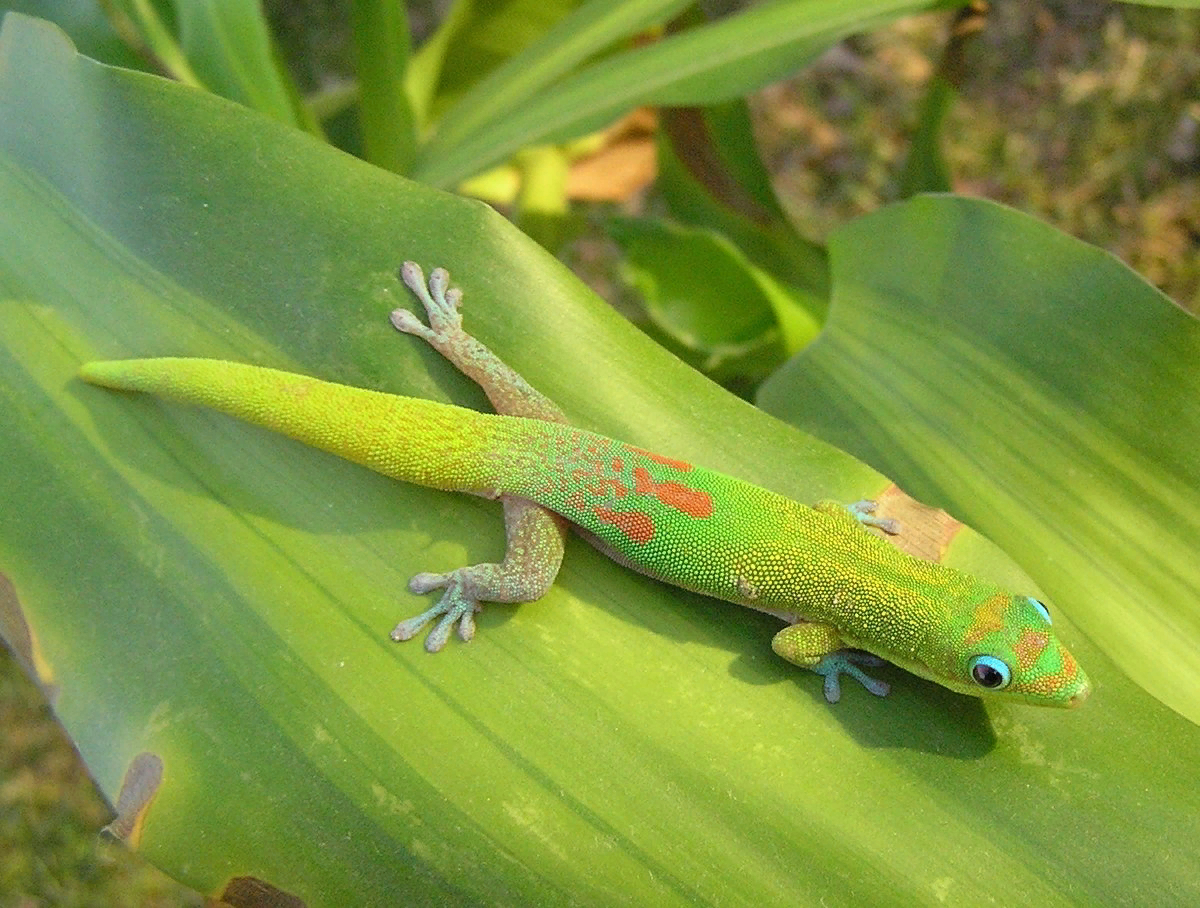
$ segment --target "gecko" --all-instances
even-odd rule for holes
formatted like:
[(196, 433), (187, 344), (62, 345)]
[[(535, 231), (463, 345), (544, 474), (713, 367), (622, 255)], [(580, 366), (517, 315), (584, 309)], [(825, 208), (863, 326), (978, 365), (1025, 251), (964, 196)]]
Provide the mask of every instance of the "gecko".
[(863, 670), (888, 662), (960, 693), (1046, 706), (1076, 707), (1089, 696), (1091, 681), (1058, 637), (1045, 604), (948, 566), (908, 554), (885, 539), (901, 530), (895, 522), (875, 516), (872, 501), (802, 503), (740, 479), (570, 425), (563, 411), (462, 328), (461, 292), (441, 267), (426, 276), (415, 262), (404, 262), (399, 277), (425, 309), (427, 324), (406, 308), (390, 313), (394, 328), (425, 341), (483, 389), (496, 413), (327, 382), (269, 368), (213, 359), (175, 357), (87, 362), (79, 369), (82, 380), (112, 389), (150, 393), (178, 403), (202, 405), (275, 431), (405, 482), (501, 501), (507, 546), (502, 561), (413, 575), (408, 588), (418, 594), (442, 591), (433, 607), (396, 625), (390, 638), (408, 641), (430, 626), (424, 648), (438, 653), (456, 628), (461, 640), (471, 641), (481, 604), (530, 602), (544, 596), (559, 571), (571, 528), (621, 565), (675, 586), (770, 614), (786, 622), (771, 644), (781, 658), (823, 676), (824, 699), (834, 704), (841, 698), (841, 675), (853, 678), (878, 697), (887, 695), (890, 686)]

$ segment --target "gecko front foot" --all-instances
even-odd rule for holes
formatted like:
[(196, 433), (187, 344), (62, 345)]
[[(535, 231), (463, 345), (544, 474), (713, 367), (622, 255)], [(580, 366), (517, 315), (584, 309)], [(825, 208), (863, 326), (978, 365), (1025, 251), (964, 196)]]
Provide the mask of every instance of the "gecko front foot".
[(846, 507), (860, 524), (877, 528), (890, 535), (897, 535), (902, 531), (898, 520), (890, 518), (881, 518), (873, 516), (879, 504), (872, 500), (860, 500)]
[(838, 631), (831, 625), (818, 622), (799, 621), (780, 630), (772, 640), (772, 647), (777, 654), (792, 663), (824, 676), (823, 692), (828, 703), (837, 703), (841, 696), (840, 675), (845, 674), (858, 680), (868, 691), (877, 696), (886, 696), (890, 689), (889, 685), (866, 675), (859, 666), (875, 667), (885, 663), (882, 659), (865, 651), (847, 648)]
[(828, 703), (837, 703), (841, 698), (840, 675), (844, 674), (856, 679), (871, 693), (880, 697), (888, 696), (890, 685), (866, 675), (859, 666), (876, 667), (884, 664), (884, 660), (866, 652), (845, 649), (829, 653), (810, 669), (824, 677), (823, 692)]
[(436, 589), (445, 589), (440, 601), (427, 611), (398, 623), (389, 636), (393, 641), (400, 642), (410, 640), (430, 621), (438, 620), (426, 638), (425, 647), (427, 652), (434, 653), (443, 649), (456, 623), (460, 638), (465, 641), (471, 640), (475, 632), (474, 614), (480, 609), (480, 605), (466, 594), (460, 570), (443, 574), (431, 573), (420, 573), (411, 578), (408, 589), (415, 593), (426, 593)]

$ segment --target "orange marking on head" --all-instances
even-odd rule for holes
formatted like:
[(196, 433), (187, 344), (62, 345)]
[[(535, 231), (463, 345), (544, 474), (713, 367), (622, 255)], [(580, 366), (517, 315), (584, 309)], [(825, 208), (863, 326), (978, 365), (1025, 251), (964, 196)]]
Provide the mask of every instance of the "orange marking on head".
[(653, 521), (649, 515), (639, 512), (617, 512), (610, 509), (597, 506), (593, 508), (593, 512), (599, 520), (615, 527), (623, 533), (627, 538), (636, 543), (643, 544), (650, 542), (654, 535), (655, 529)]
[(626, 446), (630, 451), (643, 456), (653, 462), (684, 472), (689, 471), (693, 469), (693, 465), (687, 462), (662, 456), (647, 450), (631, 446)]
[(991, 633), (1001, 630), (1005, 627), (1005, 620), (1010, 602), (1009, 598), (1002, 594), (997, 594), (980, 603), (976, 608), (971, 625), (964, 639), (966, 645), (972, 645), (978, 642)]
[(1021, 635), (1013, 647), (1013, 651), (1017, 658), (1018, 664), (1022, 671), (1027, 671), (1032, 668), (1044, 650), (1049, 640), (1049, 633), (1027, 629)]
[(1063, 678), (1072, 679), (1076, 677), (1078, 673), (1078, 666), (1072, 654), (1064, 648), (1061, 648), (1061, 660), (1063, 665), (1062, 672)]

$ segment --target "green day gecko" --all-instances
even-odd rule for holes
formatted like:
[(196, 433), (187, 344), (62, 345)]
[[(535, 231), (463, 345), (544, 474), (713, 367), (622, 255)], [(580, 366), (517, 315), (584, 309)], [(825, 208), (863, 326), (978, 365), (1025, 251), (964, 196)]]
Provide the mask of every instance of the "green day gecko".
[(400, 276), (426, 308), (429, 326), (403, 308), (392, 313), (394, 327), (425, 340), (485, 390), (497, 414), (335, 384), (285, 372), (218, 360), (167, 358), (89, 362), (79, 372), (86, 381), (111, 388), (152, 393), (174, 401), (211, 407), (408, 482), (502, 500), (508, 544), (503, 561), (414, 576), (408, 586), (415, 593), (443, 590), (436, 606), (395, 626), (393, 640), (408, 640), (433, 621), (425, 649), (440, 651), (454, 628), (465, 641), (474, 635), (474, 614), (483, 602), (521, 603), (542, 597), (559, 571), (569, 526), (620, 564), (672, 585), (772, 614), (788, 623), (773, 639), (773, 650), (786, 660), (824, 676), (824, 694), (831, 703), (840, 698), (839, 675), (851, 675), (875, 695), (886, 696), (889, 687), (862, 671), (883, 659), (958, 692), (1049, 706), (1076, 707), (1091, 693), (1088, 678), (1052, 630), (1048, 609), (1035, 598), (1010, 593), (958, 570), (905, 553), (865, 526), (897, 532), (893, 522), (872, 517), (873, 503), (805, 505), (743, 481), (568, 425), (563, 412), (461, 328), (460, 294), (443, 269), (434, 269), (428, 283), (417, 264), (406, 262)]

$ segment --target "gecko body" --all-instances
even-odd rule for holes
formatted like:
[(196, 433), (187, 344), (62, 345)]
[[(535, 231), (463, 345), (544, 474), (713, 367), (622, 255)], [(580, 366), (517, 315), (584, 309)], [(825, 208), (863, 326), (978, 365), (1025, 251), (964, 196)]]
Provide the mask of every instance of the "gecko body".
[(341, 385), (271, 369), (215, 360), (166, 358), (85, 363), (79, 374), (90, 383), (206, 406), (276, 431), (403, 481), (502, 500), (509, 544), (503, 561), (414, 576), (409, 586), (414, 592), (444, 591), (436, 606), (396, 626), (392, 638), (405, 641), (433, 622), (425, 648), (439, 651), (454, 628), (470, 640), (480, 602), (525, 602), (544, 595), (561, 564), (566, 528), (571, 526), (620, 563), (664, 582), (775, 615), (788, 623), (772, 641), (777, 654), (824, 676), (827, 700), (840, 698), (839, 675), (850, 675), (881, 696), (888, 686), (866, 675), (860, 666), (876, 664), (870, 653), (962, 693), (995, 695), (1042, 705), (1075, 706), (1089, 695), (1089, 679), (1054, 634), (1045, 605), (943, 565), (913, 557), (865, 528), (864, 523), (895, 532), (891, 522), (870, 517), (871, 502), (848, 507), (825, 500), (811, 507), (739, 479), (569, 425), (560, 410), (461, 328), (458, 294), (441, 268), (434, 271), (427, 286), (418, 267), (407, 262), (401, 275), (428, 311), (428, 328), (405, 309), (391, 315), (396, 328), (423, 338), (486, 390), (498, 414)]

